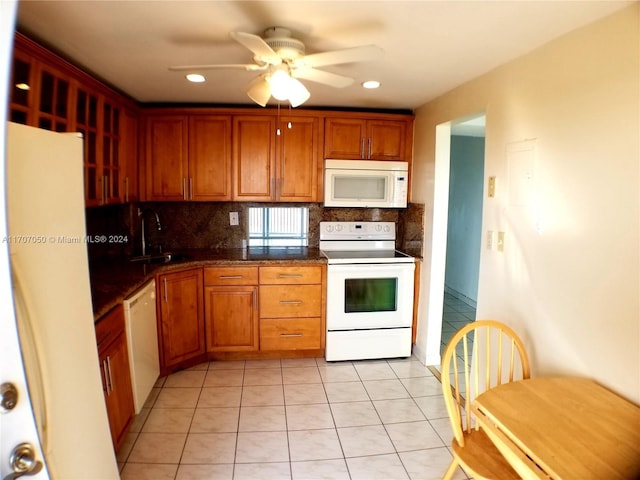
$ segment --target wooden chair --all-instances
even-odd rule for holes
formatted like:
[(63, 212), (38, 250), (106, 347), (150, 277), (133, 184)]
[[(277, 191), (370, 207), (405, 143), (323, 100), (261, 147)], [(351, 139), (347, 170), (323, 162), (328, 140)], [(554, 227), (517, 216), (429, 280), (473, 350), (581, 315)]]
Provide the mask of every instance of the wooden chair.
[[(478, 320), (467, 325), (456, 332), (448, 344), (442, 358), (441, 378), (445, 401), (454, 434), (452, 441), (453, 458), (442, 480), (452, 479), (458, 465), (470, 476), (477, 480), (482, 479), (497, 479), (501, 480), (521, 478), (513, 469), (497, 449), (484, 431), (480, 430), (471, 411), (471, 403), (479, 394), (496, 385), (530, 377), (529, 361), (522, 342), (511, 328), (501, 323), (493, 320)], [(484, 347), (483, 353), (479, 355), (479, 347), (481, 341)]]

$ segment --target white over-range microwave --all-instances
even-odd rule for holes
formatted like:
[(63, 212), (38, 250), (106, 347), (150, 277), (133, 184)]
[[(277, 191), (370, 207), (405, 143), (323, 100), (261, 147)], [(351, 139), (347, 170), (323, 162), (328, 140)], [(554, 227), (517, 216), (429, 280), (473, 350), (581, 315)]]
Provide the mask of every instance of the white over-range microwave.
[(340, 160), (326, 159), (325, 163), (324, 178), (324, 207), (358, 207), (381, 208), (403, 208), (407, 207), (408, 183), (408, 162), (395, 161)]

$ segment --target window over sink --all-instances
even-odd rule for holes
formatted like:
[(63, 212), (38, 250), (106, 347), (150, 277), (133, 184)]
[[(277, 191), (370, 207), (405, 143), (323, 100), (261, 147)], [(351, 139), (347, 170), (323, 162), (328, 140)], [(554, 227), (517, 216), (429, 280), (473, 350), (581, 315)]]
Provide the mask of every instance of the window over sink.
[(308, 239), (309, 211), (308, 207), (249, 207), (249, 246), (275, 246), (279, 247), (296, 246), (308, 246)]

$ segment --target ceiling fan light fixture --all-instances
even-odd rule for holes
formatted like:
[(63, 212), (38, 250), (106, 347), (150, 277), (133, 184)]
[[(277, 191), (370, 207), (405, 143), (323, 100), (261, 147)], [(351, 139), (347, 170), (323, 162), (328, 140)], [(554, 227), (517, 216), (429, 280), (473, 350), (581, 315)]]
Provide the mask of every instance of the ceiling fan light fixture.
[(186, 79), (191, 82), (196, 83), (202, 83), (206, 81), (206, 78), (202, 75), (200, 74), (192, 73), (186, 75)]
[(271, 91), (270, 84), (267, 80), (263, 74), (252, 81), (248, 88), (247, 93), (250, 99), (259, 105), (265, 107), (268, 101), (271, 96)]
[(310, 93), (304, 85), (298, 80), (294, 78), (290, 79), (289, 93), (288, 98), (290, 103), (293, 108), (297, 107), (307, 101), (310, 97)]
[(271, 89), (271, 95), (278, 100), (283, 101), (289, 99), (289, 92), (291, 88), (292, 79), (285, 71), (281, 70), (276, 70), (270, 77), (269, 81)]

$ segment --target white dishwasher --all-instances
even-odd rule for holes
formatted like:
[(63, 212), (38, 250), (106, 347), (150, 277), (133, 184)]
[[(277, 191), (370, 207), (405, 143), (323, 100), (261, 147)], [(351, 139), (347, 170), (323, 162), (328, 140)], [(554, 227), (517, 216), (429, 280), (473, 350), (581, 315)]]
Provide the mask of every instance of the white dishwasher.
[(156, 313), (156, 293), (155, 280), (152, 280), (130, 297), (124, 301), (126, 328), (135, 411), (138, 415), (160, 375)]

